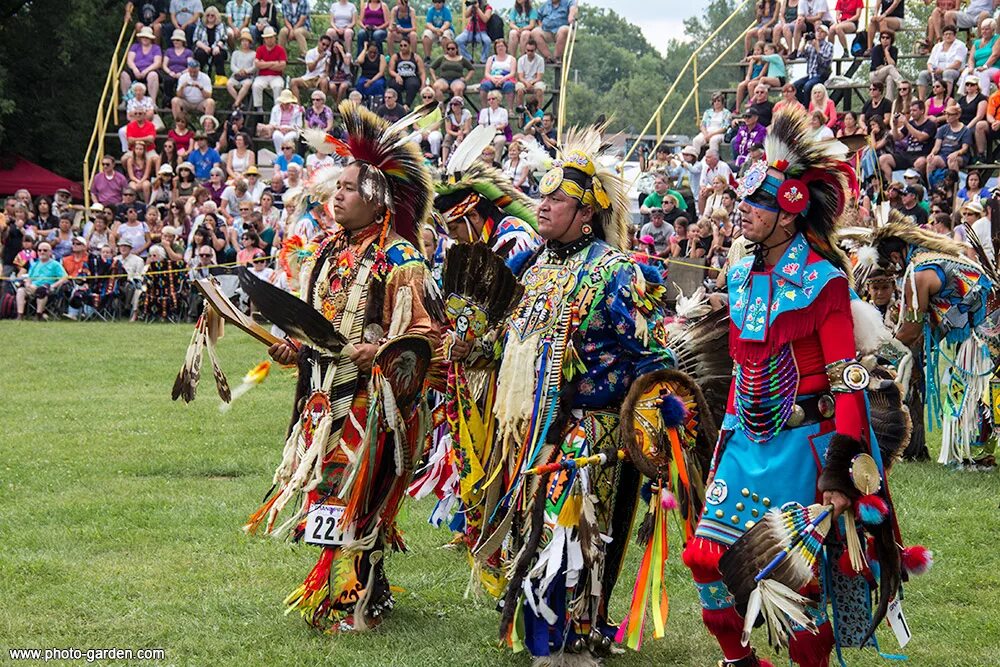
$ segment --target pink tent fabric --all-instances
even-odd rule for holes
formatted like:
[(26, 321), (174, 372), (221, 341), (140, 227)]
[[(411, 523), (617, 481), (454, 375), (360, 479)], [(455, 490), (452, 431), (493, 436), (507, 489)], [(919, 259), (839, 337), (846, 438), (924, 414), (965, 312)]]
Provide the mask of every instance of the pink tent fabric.
[(53, 196), (59, 188), (66, 188), (76, 200), (83, 199), (83, 189), (81, 184), (62, 177), (17, 155), (12, 166), (6, 161), (0, 162), (0, 194), (9, 195), (21, 188), (27, 189), (33, 197), (41, 195)]

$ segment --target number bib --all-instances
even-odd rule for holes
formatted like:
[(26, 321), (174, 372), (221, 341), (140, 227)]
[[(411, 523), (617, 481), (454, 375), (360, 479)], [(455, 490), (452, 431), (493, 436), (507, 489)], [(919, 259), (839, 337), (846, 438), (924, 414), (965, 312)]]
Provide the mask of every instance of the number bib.
[(346, 506), (330, 504), (313, 504), (308, 513), (305, 534), (305, 543), (322, 546), (341, 546), (355, 540), (355, 524), (344, 527), (339, 526)]

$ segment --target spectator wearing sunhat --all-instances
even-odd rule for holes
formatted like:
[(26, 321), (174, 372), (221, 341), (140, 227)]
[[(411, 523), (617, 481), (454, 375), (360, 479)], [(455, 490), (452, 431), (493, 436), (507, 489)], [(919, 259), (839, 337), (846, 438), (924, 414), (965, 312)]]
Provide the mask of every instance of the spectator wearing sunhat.
[(122, 94), (126, 94), (134, 81), (143, 82), (153, 100), (157, 98), (159, 87), (159, 72), (163, 61), (161, 47), (155, 43), (156, 37), (151, 27), (145, 26), (139, 30), (136, 36), (137, 42), (130, 47), (126, 56), (126, 65), (122, 70), (120, 77), (120, 82)]
[(271, 112), (269, 122), (258, 126), (258, 134), (263, 137), (271, 139), (277, 153), (285, 140), (296, 141), (303, 127), (303, 110), (290, 90), (285, 89), (280, 93)]
[(187, 61), (187, 70), (179, 77), (176, 94), (171, 102), (172, 116), (176, 119), (189, 112), (195, 110), (201, 113), (214, 114), (215, 108), (215, 102), (212, 98), (212, 83), (208, 75), (200, 70), (199, 63), (196, 59), (192, 58)]
[(247, 28), (239, 33), (239, 48), (233, 51), (230, 57), (230, 76), (226, 85), (228, 92), (233, 99), (233, 108), (240, 108), (250, 93), (256, 70), (255, 62), (256, 56), (253, 46), (253, 38), (251, 33)]
[(263, 44), (257, 48), (255, 55), (255, 66), (257, 70), (257, 74), (252, 83), (252, 98), (255, 111), (261, 112), (263, 108), (263, 97), (265, 89), (270, 89), (273, 96), (276, 100), (284, 88), (284, 73), (287, 66), (287, 54), (284, 47), (276, 43), (277, 34), (272, 26), (268, 25), (262, 31)]
[(187, 46), (187, 38), (183, 30), (175, 29), (170, 36), (171, 45), (163, 52), (162, 65), (162, 87), (166, 99), (172, 99), (175, 95), (179, 78), (185, 73), (188, 60), (193, 58), (193, 52)]

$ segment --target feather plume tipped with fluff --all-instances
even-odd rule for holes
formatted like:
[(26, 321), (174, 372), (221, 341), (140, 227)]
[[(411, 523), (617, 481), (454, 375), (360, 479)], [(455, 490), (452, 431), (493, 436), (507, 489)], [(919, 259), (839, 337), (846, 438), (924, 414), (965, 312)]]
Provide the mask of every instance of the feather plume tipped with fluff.
[(895, 210), (890, 210), (887, 223), (876, 229), (870, 231), (869, 244), (878, 250), (880, 257), (879, 265), (884, 268), (889, 265), (888, 248), (893, 240), (901, 241), (906, 244), (958, 259), (965, 263), (973, 263), (965, 254), (966, 247), (951, 238), (917, 226), (912, 218), (904, 215)]
[(521, 159), (527, 166), (531, 174), (539, 179), (552, 165), (552, 158), (542, 145), (536, 139), (529, 137), (525, 137), (519, 141), (522, 148)]
[(478, 160), (484, 149), (492, 143), (496, 133), (496, 128), (491, 125), (479, 125), (469, 133), (452, 153), (447, 164), (446, 173), (449, 177), (456, 174), (462, 174), (474, 163)]

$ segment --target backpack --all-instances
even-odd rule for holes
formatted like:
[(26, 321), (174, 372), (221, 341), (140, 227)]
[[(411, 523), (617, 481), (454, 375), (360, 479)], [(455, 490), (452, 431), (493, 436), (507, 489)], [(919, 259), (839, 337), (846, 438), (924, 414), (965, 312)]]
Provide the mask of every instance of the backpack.
[(5, 289), (0, 297), (0, 319), (14, 319), (16, 316), (16, 300), (15, 295)]
[(487, 22), (486, 29), (487, 34), (492, 42), (504, 38), (504, 22), (500, 15), (494, 13)]

